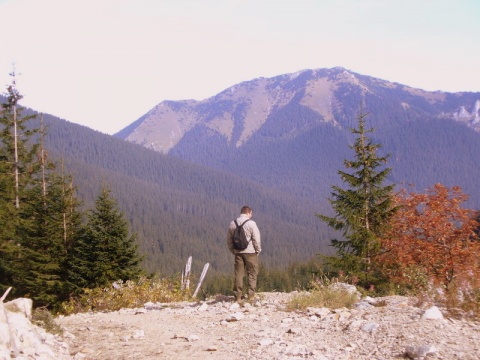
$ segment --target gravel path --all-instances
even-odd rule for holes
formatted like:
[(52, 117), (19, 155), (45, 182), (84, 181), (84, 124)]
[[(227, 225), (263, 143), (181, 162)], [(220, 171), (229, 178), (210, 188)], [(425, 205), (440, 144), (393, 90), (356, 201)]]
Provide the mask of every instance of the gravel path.
[(277, 293), (262, 293), (260, 303), (241, 307), (230, 298), (221, 296), (214, 300), (196, 303), (148, 304), (143, 309), (125, 309), (111, 313), (79, 314), (58, 318), (56, 322), (65, 329), (64, 341), (68, 343), (74, 359), (110, 360), (115, 359), (190, 359), (229, 359), (329, 359), (333, 360), (422, 358), (429, 359), (480, 359), (480, 323), (471, 321), (448, 319), (425, 319), (425, 310), (413, 306), (413, 299), (395, 296), (360, 302), (355, 309), (312, 309), (302, 312), (285, 312), (285, 304), (293, 294)]

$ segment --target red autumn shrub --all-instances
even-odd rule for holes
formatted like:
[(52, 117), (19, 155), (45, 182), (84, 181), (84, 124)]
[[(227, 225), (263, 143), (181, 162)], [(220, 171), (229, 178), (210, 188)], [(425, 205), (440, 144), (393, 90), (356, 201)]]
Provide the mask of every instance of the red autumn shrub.
[(466, 209), (461, 206), (468, 198), (459, 187), (448, 188), (440, 184), (436, 184), (424, 194), (402, 192), (396, 198), (396, 202), (399, 208), (392, 220), (390, 229), (382, 240), (383, 253), (376, 260), (377, 264), (392, 281), (403, 285), (418, 286), (424, 285), (428, 282), (437, 285), (441, 285), (447, 292), (454, 283), (456, 287), (479, 289), (480, 281), (480, 240), (478, 235), (475, 231), (479, 225), (475, 218), (475, 211)]

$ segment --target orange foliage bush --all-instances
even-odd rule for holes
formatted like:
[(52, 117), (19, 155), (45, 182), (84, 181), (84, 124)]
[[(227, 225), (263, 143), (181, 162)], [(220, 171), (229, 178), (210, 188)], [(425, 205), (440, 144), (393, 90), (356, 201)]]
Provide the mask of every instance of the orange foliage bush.
[(383, 253), (376, 260), (377, 264), (386, 275), (394, 282), (405, 285), (416, 286), (432, 283), (437, 286), (441, 284), (447, 292), (453, 284), (458, 288), (469, 289), (477, 289), (480, 284), (480, 239), (476, 231), (479, 225), (475, 218), (475, 211), (460, 207), (469, 198), (457, 187), (448, 188), (440, 184), (436, 184), (424, 194), (402, 192), (396, 198), (396, 202), (399, 207), (392, 220), (391, 228), (382, 240)]

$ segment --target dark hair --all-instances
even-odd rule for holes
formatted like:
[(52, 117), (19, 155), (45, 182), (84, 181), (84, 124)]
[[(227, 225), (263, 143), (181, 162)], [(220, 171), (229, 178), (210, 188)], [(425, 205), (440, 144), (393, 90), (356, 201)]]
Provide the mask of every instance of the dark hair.
[(244, 206), (241, 208), (241, 212), (239, 213), (244, 214), (248, 214), (253, 211), (252, 210), (249, 206)]

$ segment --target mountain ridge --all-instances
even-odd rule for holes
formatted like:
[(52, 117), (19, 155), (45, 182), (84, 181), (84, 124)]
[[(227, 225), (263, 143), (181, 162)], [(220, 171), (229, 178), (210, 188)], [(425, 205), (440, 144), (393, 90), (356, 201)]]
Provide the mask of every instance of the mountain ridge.
[(423, 99), (422, 111), (432, 116), (451, 118), (465, 123), (480, 132), (480, 92), (473, 103), (456, 104), (454, 109), (448, 109), (441, 104), (448, 104), (447, 98), (464, 96), (470, 93), (449, 93), (438, 91), (430, 92), (355, 73), (341, 67), (329, 69), (307, 69), (295, 73), (266, 78), (262, 77), (236, 84), (209, 98), (201, 100), (162, 101), (138, 120), (114, 135), (166, 154), (179, 142), (184, 135), (194, 127), (202, 125), (224, 137), (231, 146), (239, 147), (245, 144), (250, 137), (264, 125), (272, 113), (294, 101), (316, 113), (320, 121), (330, 123), (335, 126), (343, 127), (351, 125), (342, 121), (342, 116), (337, 116), (342, 110), (344, 96), (338, 96), (342, 90), (359, 92), (360, 98), (357, 107), (363, 102), (367, 102), (366, 95), (382, 96), (390, 92), (403, 93), (399, 105), (405, 110), (419, 111), (416, 103)]
[(234, 85), (205, 100), (164, 101), (115, 136), (157, 151), (254, 180), (266, 186), (307, 199), (323, 202), (330, 194), (330, 185), (342, 185), (336, 172), (343, 167), (343, 160), (354, 155), (348, 147), (353, 141), (350, 129), (356, 127), (356, 118), (361, 109), (368, 113), (367, 126), (374, 128), (373, 138), (384, 147), (380, 150), (393, 156), (389, 165), (394, 169), (388, 181), (398, 184), (415, 184), (418, 191), (422, 191), (437, 182), (450, 186), (459, 185), (471, 196), (470, 206), (480, 207), (480, 192), (476, 184), (476, 177), (480, 176), (480, 166), (474, 157), (480, 150), (480, 93), (462, 92), (458, 93), (430, 92), (352, 72), (340, 67), (329, 69), (303, 70), (293, 74), (286, 74), (268, 78), (259, 78)]

